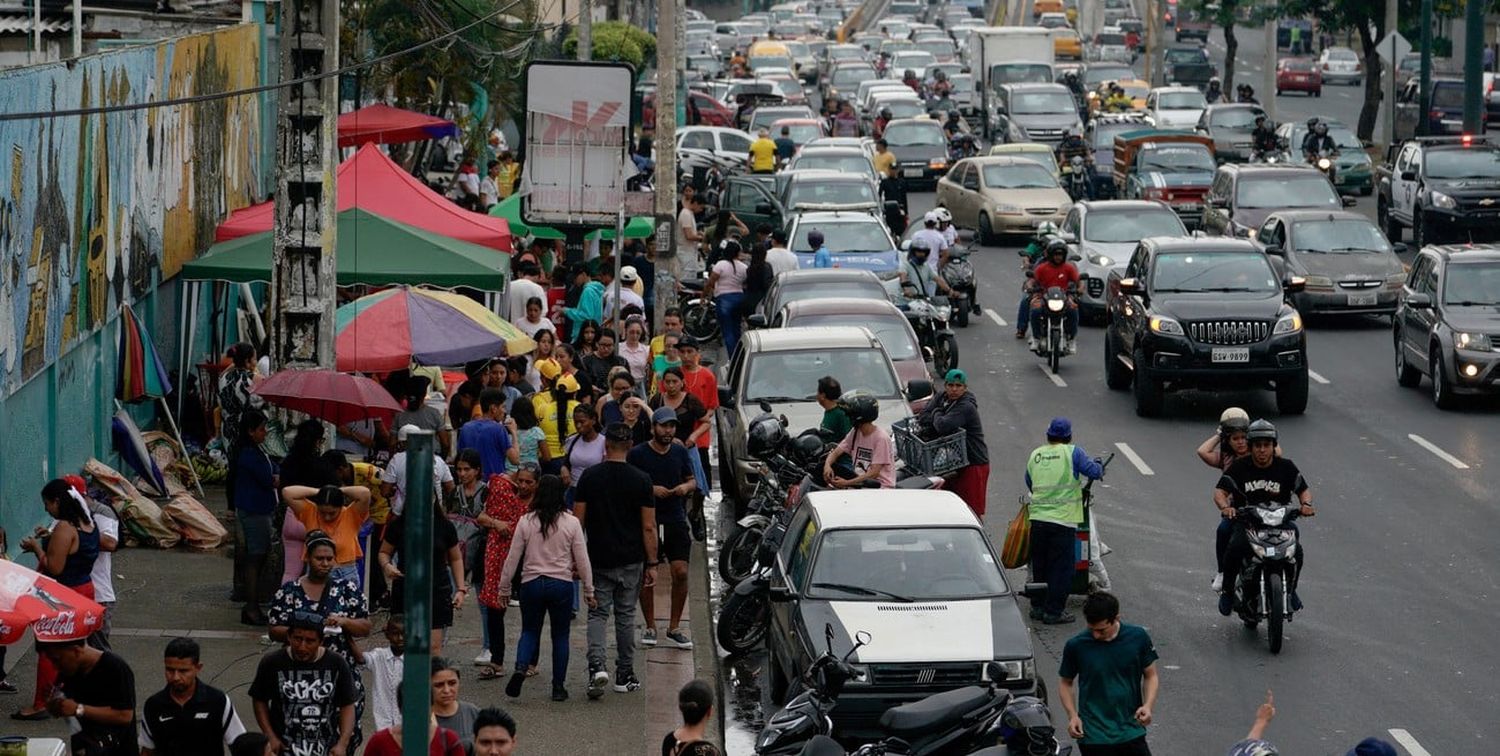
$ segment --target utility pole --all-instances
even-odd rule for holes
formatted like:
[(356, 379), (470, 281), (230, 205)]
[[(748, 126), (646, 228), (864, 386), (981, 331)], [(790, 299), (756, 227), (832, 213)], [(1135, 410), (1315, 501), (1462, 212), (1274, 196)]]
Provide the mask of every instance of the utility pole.
[(1146, 45), (1145, 75), (1147, 82), (1153, 86), (1166, 85), (1164, 78), (1159, 85), (1156, 78), (1157, 70), (1155, 63), (1155, 51), (1159, 46), (1157, 40), (1157, 30), (1161, 12), (1158, 5), (1157, 0), (1146, 0), (1146, 7), (1147, 17), (1145, 27)]
[(583, 61), (588, 61), (592, 59), (592, 0), (580, 0), (579, 9), (578, 32), (578, 60)]
[(329, 74), (338, 68), (339, 0), (297, 0), (283, 2), (280, 16), (280, 78), (282, 82), (315, 75), (324, 78), (279, 89), (273, 233), (273, 273), (270, 288), (270, 345), (268, 351), (273, 370), (332, 368), (334, 364), (333, 339), (336, 268), (336, 121), (338, 113), (338, 78)]
[[(1389, 146), (1395, 142), (1395, 113), (1396, 91), (1399, 61), (1394, 53), (1395, 45), (1392, 45), (1392, 54), (1386, 68), (1387, 81), (1383, 91), (1388, 94), (1389, 100), (1382, 109), (1384, 115), (1383, 126), (1381, 130), (1381, 143)], [(1387, 0), (1385, 14), (1385, 28), (1387, 35), (1396, 34), (1398, 29), (1398, 0)]]
[(678, 254), (693, 254), (693, 250), (676, 250), (677, 163), (675, 149), (677, 114), (678, 0), (659, 0), (657, 4), (657, 28), (658, 34), (654, 137), (656, 169), (654, 203), (657, 278), (654, 289), (655, 298), (653, 332), (660, 332), (666, 308), (675, 306), (676, 291), (681, 269)]
[(1467, 0), (1464, 75), (1465, 88), (1463, 116), (1464, 134), (1476, 134), (1484, 132), (1485, 107), (1483, 100), (1483, 68), (1485, 3), (1475, 0)]
[(1267, 4), (1273, 12), (1265, 18), (1263, 30), (1266, 50), (1265, 56), (1264, 75), (1260, 99), (1269, 121), (1274, 123), (1277, 119), (1276, 70), (1279, 55), (1278, 46), (1278, 24), (1274, 11), (1275, 3)]
[(1432, 66), (1432, 28), (1433, 0), (1423, 0), (1420, 21), (1420, 46), (1421, 54), (1419, 88), (1419, 101), (1416, 131), (1417, 136), (1428, 136), (1430, 119), (1428, 113), (1430, 98)]

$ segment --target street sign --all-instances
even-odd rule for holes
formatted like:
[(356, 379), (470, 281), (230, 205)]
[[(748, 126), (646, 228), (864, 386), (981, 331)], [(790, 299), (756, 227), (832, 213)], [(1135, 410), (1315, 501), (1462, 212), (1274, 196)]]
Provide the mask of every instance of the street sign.
[(1384, 37), (1377, 45), (1377, 51), (1380, 57), (1388, 64), (1395, 65), (1406, 55), (1412, 51), (1412, 45), (1397, 31), (1393, 30)]

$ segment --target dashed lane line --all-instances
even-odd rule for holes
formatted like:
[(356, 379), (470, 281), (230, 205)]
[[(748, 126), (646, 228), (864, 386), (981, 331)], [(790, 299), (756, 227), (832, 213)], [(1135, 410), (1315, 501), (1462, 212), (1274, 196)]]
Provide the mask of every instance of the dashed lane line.
[(1053, 384), (1060, 388), (1066, 388), (1067, 384), (1061, 376), (1051, 372), (1050, 368), (1045, 364), (1038, 364), (1038, 366), (1047, 377), (1051, 380)]
[(1398, 728), (1393, 728), (1388, 730), (1389, 734), (1412, 756), (1431, 756), (1430, 752), (1420, 745), (1412, 735), (1407, 730)]
[(1458, 469), (1469, 469), (1469, 465), (1418, 434), (1409, 433), (1408, 438), (1434, 455)]
[(1150, 466), (1125, 442), (1117, 442), (1115, 445), (1120, 451), (1143, 476), (1154, 476), (1154, 472)]
[(995, 310), (987, 308), (984, 311), (987, 317), (1001, 327), (1006, 327), (1007, 323)]
[(1315, 371), (1309, 370), (1308, 375), (1314, 382), (1325, 385), (1330, 384), (1329, 380)]

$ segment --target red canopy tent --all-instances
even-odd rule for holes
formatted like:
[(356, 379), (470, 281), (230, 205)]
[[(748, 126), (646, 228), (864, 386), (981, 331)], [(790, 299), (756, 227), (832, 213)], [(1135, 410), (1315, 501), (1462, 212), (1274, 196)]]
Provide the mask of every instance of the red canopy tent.
[(383, 104), (375, 104), (351, 112), (340, 114), (338, 118), (338, 146), (342, 148), (371, 142), (383, 144), (392, 144), (437, 139), (447, 136), (459, 136), (459, 130), (455, 124), (448, 120)]
[[(404, 170), (372, 143), (367, 143), (337, 168), (339, 212), (358, 207), (385, 218), (397, 221), (448, 237), (508, 252), (513, 250), (513, 240), (508, 224), (504, 219), (466, 210), (435, 192)], [(272, 230), (274, 209), (271, 201), (236, 210), (215, 230), (215, 241), (221, 242)]]

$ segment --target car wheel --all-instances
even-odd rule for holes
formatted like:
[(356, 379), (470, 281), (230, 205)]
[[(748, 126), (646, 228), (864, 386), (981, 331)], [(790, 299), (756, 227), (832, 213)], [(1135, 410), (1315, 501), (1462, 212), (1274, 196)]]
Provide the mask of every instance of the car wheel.
[(1435, 345), (1430, 351), (1432, 394), (1432, 400), (1435, 406), (1443, 410), (1453, 409), (1457, 403), (1457, 398), (1454, 394), (1452, 386), (1448, 379), (1440, 348)]
[(1143, 367), (1148, 364), (1144, 351), (1137, 346), (1133, 353), (1133, 360), (1135, 367), (1133, 374), (1133, 388), (1136, 414), (1141, 417), (1154, 417), (1161, 413), (1163, 401), (1161, 384), (1149, 377)]
[(981, 213), (978, 218), (978, 232), (980, 243), (984, 245), (993, 245), (998, 243), (991, 222), (987, 213)]
[(1317, 89), (1319, 90), (1316, 90), (1312, 93), (1314, 97), (1316, 97), (1320, 98), (1321, 96), (1321, 89)]
[(1308, 400), (1309, 388), (1309, 381), (1308, 372), (1304, 369), (1293, 378), (1283, 381), (1278, 379), (1275, 392), (1278, 412), (1283, 415), (1299, 415), (1305, 412)]
[(733, 465), (728, 456), (727, 445), (721, 441), (718, 453), (719, 458), (718, 473), (723, 498), (730, 502), (737, 515), (748, 503), (741, 500), (741, 493)]
[(772, 703), (778, 706), (789, 699), (788, 694), (789, 683), (787, 675), (783, 672), (774, 652), (768, 649), (766, 655), (766, 678), (767, 682), (766, 691)]
[(1114, 390), (1122, 390), (1130, 386), (1131, 377), (1129, 369), (1122, 363), (1114, 346), (1114, 339), (1106, 329), (1105, 338), (1105, 374), (1107, 388)]
[(1038, 678), (1035, 689), (1035, 697), (1037, 698), (1045, 705), (1049, 703), (1048, 692), (1044, 681)]
[(1406, 358), (1401, 332), (1397, 331), (1394, 338), (1394, 361), (1397, 381), (1400, 386), (1407, 388), (1412, 388), (1419, 385), (1422, 377), (1421, 371), (1411, 365)]

